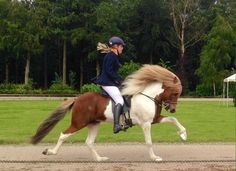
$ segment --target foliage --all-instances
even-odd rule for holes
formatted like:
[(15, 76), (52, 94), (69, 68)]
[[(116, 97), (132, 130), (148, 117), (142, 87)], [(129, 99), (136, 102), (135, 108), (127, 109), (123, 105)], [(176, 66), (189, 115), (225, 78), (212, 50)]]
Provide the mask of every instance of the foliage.
[(61, 77), (56, 73), (55, 74), (55, 80), (54, 80), (52, 85), (50, 87), (47, 92), (50, 93), (61, 94), (65, 93), (72, 94), (77, 92), (71, 87), (63, 83), (63, 81)]
[[(198, 68), (197, 73), (200, 77), (202, 81), (203, 84), (208, 87), (218, 86), (222, 85), (221, 83), (223, 79), (226, 75), (228, 73), (226, 69), (228, 65), (229, 65), (231, 61), (231, 57), (233, 54), (233, 39), (234, 37), (232, 28), (229, 24), (222, 16), (218, 16), (216, 19), (215, 23), (208, 35), (207, 34), (206, 40), (207, 44), (203, 47), (203, 49), (201, 53), (200, 63), (200, 67)], [(213, 95), (215, 92), (211, 91)]]
[[(221, 15), (230, 25), (235, 25), (235, 10), (236, 8), (234, 0), (207, 1), (203, 0), (180, 1), (172, 0), (118, 0), (98, 0), (94, 1), (80, 0), (65, 0), (61, 1), (41, 0), (22, 0), (20, 1), (0, 0), (0, 82), (13, 82), (19, 84), (27, 81), (29, 77), (34, 79), (34, 86), (41, 88), (48, 88), (54, 78), (55, 71), (64, 77), (63, 81), (68, 81), (69, 86), (82, 85), (89, 82), (90, 78), (99, 72), (100, 59), (102, 59), (101, 55), (97, 53), (96, 48), (97, 41), (106, 43), (109, 38), (114, 35), (120, 36), (125, 40), (126, 44), (122, 58), (126, 61), (132, 60), (141, 64), (148, 63), (157, 64), (158, 62), (169, 61), (168, 66), (177, 66), (173, 69), (180, 69), (179, 64), (183, 64), (185, 68), (187, 81), (191, 87), (190, 91), (194, 91), (199, 82), (199, 80), (194, 72), (199, 66), (199, 55), (208, 41), (204, 42), (200, 41), (201, 35), (208, 34), (212, 27), (217, 15)], [(228, 65), (223, 68), (230, 71), (235, 65), (235, 56), (229, 55), (230, 61)], [(179, 51), (185, 51), (184, 62), (178, 61)], [(220, 41), (225, 42), (225, 36), (216, 38)], [(173, 15), (177, 16), (175, 25), (172, 19)], [(72, 71), (79, 79), (72, 78), (75, 76), (67, 71)], [(180, 43), (184, 43), (185, 47), (179, 48)], [(181, 29), (181, 19), (185, 25)], [(189, 8), (184, 11), (182, 7), (194, 7)], [(169, 11), (172, 6), (174, 8), (174, 12)], [(184, 2), (189, 4), (183, 5)], [(231, 49), (235, 49), (235, 45)], [(174, 25), (177, 26), (174, 30)]]
[(72, 71), (70, 71), (69, 74), (69, 83), (70, 87), (75, 88), (76, 82), (76, 73)]
[(234, 83), (233, 86), (233, 92), (232, 93), (234, 105), (236, 108), (236, 83)]
[(41, 93), (41, 90), (35, 90), (33, 87), (33, 82), (30, 78), (30, 80), (28, 84), (16, 84), (8, 83), (0, 84), (0, 93), (5, 94), (27, 94), (34, 93), (36, 94)]
[(212, 87), (207, 86), (203, 84), (201, 84), (197, 86), (196, 89), (196, 95), (201, 97), (212, 96)]
[(80, 89), (80, 93), (91, 92), (100, 92), (101, 91), (99, 86), (93, 83), (89, 84), (84, 84)]
[(132, 73), (140, 68), (140, 64), (136, 63), (135, 63), (132, 61), (128, 62), (125, 62), (119, 70), (119, 74), (123, 79), (127, 77), (128, 75), (132, 74)]
[(158, 64), (163, 67), (171, 71), (173, 71), (173, 67), (175, 67), (171, 65), (170, 61), (165, 61), (161, 58), (160, 57), (160, 62)]

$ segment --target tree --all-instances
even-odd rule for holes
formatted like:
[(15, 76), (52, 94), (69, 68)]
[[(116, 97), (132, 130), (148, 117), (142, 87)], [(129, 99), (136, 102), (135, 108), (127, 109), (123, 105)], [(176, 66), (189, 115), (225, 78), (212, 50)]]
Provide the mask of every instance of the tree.
[(0, 26), (1, 24), (0, 31), (0, 50), (2, 58), (2, 60), (5, 60), (5, 82), (8, 83), (9, 81), (9, 61), (10, 57), (12, 54), (11, 52), (13, 48), (14, 43), (14, 34), (12, 34), (11, 29), (12, 31), (15, 26), (15, 25), (9, 22), (8, 21), (8, 16), (7, 18), (10, 8), (10, 4), (7, 0), (4, 0), (0, 1), (0, 12), (1, 10), (0, 17)]
[(57, 40), (62, 42), (63, 56), (63, 60), (62, 65), (63, 63), (62, 72), (63, 84), (66, 84), (67, 78), (67, 54), (68, 42), (69, 42), (71, 38), (72, 30), (77, 26), (76, 24), (78, 21), (78, 0), (75, 1), (71, 0), (65, 0), (61, 1), (56, 0), (52, 1), (52, 7), (50, 17), (49, 19), (50, 29), (52, 33)]
[(15, 25), (14, 31), (16, 32), (15, 37), (17, 43), (15, 44), (15, 48), (18, 54), (26, 56), (24, 83), (27, 84), (29, 83), (30, 65), (31, 57), (34, 55), (38, 54), (42, 49), (42, 47), (40, 43), (40, 39), (39, 35), (41, 26), (39, 22), (38, 17), (35, 13), (35, 9), (33, 6), (33, 2), (29, 0), (23, 0), (19, 2), (17, 1), (13, 1), (12, 4), (11, 9), (9, 13), (9, 21)]
[(138, 53), (139, 55), (144, 57), (143, 61), (150, 63), (155, 63), (159, 62), (160, 58), (164, 56), (165, 57), (167, 57), (168, 52), (170, 51), (168, 42), (165, 40), (164, 35), (166, 35), (170, 30), (170, 29), (166, 7), (164, 6), (164, 2), (163, 0), (159, 1), (153, 0), (141, 0), (138, 5), (137, 10), (137, 17), (133, 17), (133, 22), (130, 27), (133, 27), (133, 31), (131, 31), (131, 35), (133, 34)]
[[(139, 4), (141, 0), (132, 0), (134, 1), (126, 0), (115, 1), (113, 0), (106, 0), (108, 1), (103, 1), (97, 6), (96, 11), (96, 23), (97, 29), (96, 33), (97, 37), (97, 41), (104, 43), (107, 43), (110, 37), (115, 35), (120, 37), (124, 40), (126, 44), (125, 53), (123, 57), (123, 59), (127, 59), (131, 60), (132, 56), (136, 56), (135, 51), (134, 42), (132, 42), (131, 37), (137, 35), (138, 31), (134, 30), (133, 26), (132, 25), (134, 17), (137, 15), (137, 9)], [(100, 70), (98, 66), (99, 62), (98, 63), (100, 56), (98, 55), (94, 58), (96, 59), (97, 67), (97, 76), (100, 72)]]
[(196, 42), (200, 41), (204, 34), (206, 24), (203, 16), (203, 12), (204, 12), (201, 8), (200, 4), (200, 0), (167, 0), (166, 3), (167, 7), (169, 8), (170, 18), (173, 24), (173, 28), (172, 35), (168, 35), (168, 37), (167, 38), (172, 46), (177, 48), (179, 52), (177, 63), (179, 75), (183, 85), (185, 89), (188, 88), (186, 77), (185, 68), (184, 63), (185, 65), (186, 59), (186, 49), (191, 46), (193, 46)]
[(81, 88), (84, 82), (84, 65), (87, 59), (88, 60), (92, 61), (96, 58), (97, 54), (96, 49), (96, 44), (98, 40), (98, 35), (97, 31), (98, 29), (96, 25), (96, 19), (97, 21), (96, 14), (96, 8), (100, 2), (100, 0), (96, 1), (79, 0), (77, 4), (79, 13), (78, 14), (78, 22), (77, 27), (76, 27), (72, 30), (71, 39), (72, 44), (77, 48), (76, 52), (78, 53), (76, 55), (78, 59), (79, 57), (79, 66), (80, 70), (79, 75), (80, 80), (79, 85)]
[(201, 79), (203, 85), (207, 87), (212, 87), (213, 93), (215, 97), (216, 94), (216, 85), (220, 85), (221, 82), (225, 76), (227, 72), (227, 68), (231, 61), (231, 60), (233, 53), (233, 41), (234, 37), (233, 30), (230, 24), (223, 17), (219, 15), (220, 16), (217, 16), (216, 20), (212, 28), (206, 38), (206, 44), (203, 48), (200, 58), (200, 66), (197, 70), (197, 73)]

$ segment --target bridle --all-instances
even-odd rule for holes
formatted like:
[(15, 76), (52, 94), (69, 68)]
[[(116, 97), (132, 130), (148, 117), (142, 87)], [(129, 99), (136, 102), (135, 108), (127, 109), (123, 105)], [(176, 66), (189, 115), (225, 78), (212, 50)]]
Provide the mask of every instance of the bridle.
[(156, 105), (160, 107), (164, 107), (167, 111), (169, 108), (170, 104), (177, 104), (177, 102), (172, 102), (168, 100), (164, 101), (162, 100), (160, 95), (156, 95), (155, 98), (152, 97), (145, 94), (141, 92), (138, 94), (140, 94), (148, 98), (154, 102), (155, 104)]

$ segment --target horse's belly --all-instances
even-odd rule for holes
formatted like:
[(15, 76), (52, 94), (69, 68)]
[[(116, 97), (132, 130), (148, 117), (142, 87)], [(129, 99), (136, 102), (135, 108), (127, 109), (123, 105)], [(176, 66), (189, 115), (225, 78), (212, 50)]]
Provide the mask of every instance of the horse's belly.
[(104, 112), (104, 114), (106, 118), (106, 120), (104, 121), (108, 122), (112, 122), (113, 120), (112, 106), (112, 105), (111, 101), (110, 101), (106, 108)]
[[(113, 118), (112, 105), (111, 101), (110, 101), (106, 108), (104, 112), (104, 114), (106, 118), (105, 122), (113, 122)], [(130, 116), (132, 120), (133, 124), (135, 124), (139, 123), (138, 118), (132, 113), (132, 109), (131, 108), (130, 115)], [(128, 117), (128, 115), (126, 112), (126, 116)], [(122, 121), (122, 118), (121, 119)]]

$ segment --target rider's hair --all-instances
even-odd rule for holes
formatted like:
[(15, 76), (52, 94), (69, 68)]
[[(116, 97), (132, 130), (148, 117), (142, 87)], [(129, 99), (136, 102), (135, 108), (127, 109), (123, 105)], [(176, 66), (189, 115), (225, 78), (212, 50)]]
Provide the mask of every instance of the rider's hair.
[(102, 53), (107, 53), (111, 51), (111, 49), (107, 44), (98, 42), (97, 46), (97, 50), (101, 52)]

